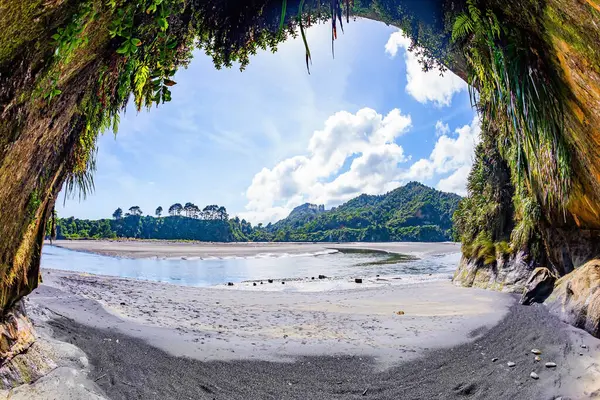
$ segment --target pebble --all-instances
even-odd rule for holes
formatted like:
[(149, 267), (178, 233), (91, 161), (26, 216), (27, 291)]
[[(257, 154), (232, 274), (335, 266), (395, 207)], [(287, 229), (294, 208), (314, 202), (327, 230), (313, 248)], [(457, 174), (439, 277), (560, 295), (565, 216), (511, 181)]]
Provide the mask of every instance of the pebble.
[(363, 280), (360, 278), (355, 278), (355, 283), (363, 283)]
[(507, 366), (510, 367), (514, 367), (516, 364), (514, 362), (510, 361), (508, 363), (507, 361)]
[(537, 356), (536, 355), (535, 360), (536, 362), (540, 362), (541, 361), (541, 357)]
[(530, 377), (537, 380), (538, 379), (539, 379), (538, 373), (537, 375), (535, 372), (531, 372)]
[(531, 351), (533, 354), (540, 355), (542, 352), (538, 349), (532, 349)]
[(583, 344), (582, 343), (581, 348), (586, 349), (587, 347), (587, 345)]
[(494, 362), (498, 361), (498, 358), (494, 358), (493, 357), (492, 362)]
[(549, 368), (553, 368), (557, 366), (557, 364), (553, 362), (547, 362), (546, 364), (545, 362), (545, 367)]

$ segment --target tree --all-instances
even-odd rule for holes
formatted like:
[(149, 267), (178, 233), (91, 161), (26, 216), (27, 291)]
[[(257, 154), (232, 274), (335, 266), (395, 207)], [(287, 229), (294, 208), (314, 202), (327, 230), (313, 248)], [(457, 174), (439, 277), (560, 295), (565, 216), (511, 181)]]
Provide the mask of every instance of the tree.
[(129, 214), (135, 216), (141, 216), (143, 213), (139, 206), (133, 206), (129, 208)]
[(183, 207), (180, 203), (176, 203), (170, 206), (168, 211), (171, 216), (177, 216), (181, 215), (182, 209), (183, 211)]
[(117, 208), (113, 213), (112, 215), (114, 219), (121, 219), (123, 215), (123, 210), (121, 208)]
[(190, 202), (187, 202), (183, 208), (184, 211), (187, 217), (191, 217), (190, 218), (195, 216), (199, 210), (199, 208), (194, 204)]
[(163, 210), (162, 206), (159, 206), (155, 211), (155, 215), (159, 218), (160, 218), (163, 211)]

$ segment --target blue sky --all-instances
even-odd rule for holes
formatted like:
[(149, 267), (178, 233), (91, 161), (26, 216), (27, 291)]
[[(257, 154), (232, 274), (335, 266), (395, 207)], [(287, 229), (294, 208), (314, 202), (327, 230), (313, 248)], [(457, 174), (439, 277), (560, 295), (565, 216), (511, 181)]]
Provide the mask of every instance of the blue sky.
[(176, 73), (172, 102), (138, 113), (132, 107), (123, 115), (117, 137), (108, 132), (100, 137), (95, 193), (82, 202), (72, 199), (57, 204), (58, 215), (85, 218), (107, 218), (118, 207), (125, 209), (138, 204), (146, 214), (153, 214), (158, 205), (166, 209), (173, 203), (190, 201), (198, 205), (217, 204), (225, 206), (231, 215), (238, 215), (255, 223), (274, 221), (285, 216), (294, 207), (307, 201), (334, 206), (361, 193), (380, 194), (414, 179), (442, 190), (464, 194), (466, 181), (479, 135), (479, 122), (470, 106), (466, 85), (450, 72), (422, 72), (415, 57), (405, 51), (410, 43), (397, 29), (377, 22), (359, 19), (350, 23), (335, 43), (335, 59), (331, 55), (330, 26), (323, 25), (310, 28), (307, 34), (313, 61), (310, 75), (306, 72), (303, 45), (300, 37), (281, 44), (275, 54), (268, 51), (257, 54), (243, 73), (237, 68), (216, 70), (207, 56), (197, 51), (190, 66)]

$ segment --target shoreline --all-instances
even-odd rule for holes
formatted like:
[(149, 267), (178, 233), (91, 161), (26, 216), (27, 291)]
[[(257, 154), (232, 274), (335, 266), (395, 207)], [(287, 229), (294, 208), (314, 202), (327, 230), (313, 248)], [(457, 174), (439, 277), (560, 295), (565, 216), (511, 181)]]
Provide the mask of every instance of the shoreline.
[[(244, 293), (212, 288), (183, 288), (167, 284), (53, 271), (29, 299), (34, 321), (51, 329), (55, 338), (74, 344), (86, 353), (92, 366), (89, 376), (112, 399), (142, 398), (257, 399), (342, 399), (363, 398), (394, 399), (408, 397), (415, 399), (475, 398), (480, 399), (522, 399), (590, 398), (597, 388), (600, 371), (594, 359), (599, 355), (600, 341), (557, 320), (541, 305), (527, 307), (516, 305), (514, 295), (454, 287), (449, 283), (432, 283), (384, 289), (358, 289), (352, 291), (304, 295), (293, 293), (274, 294)], [(542, 349), (542, 363), (535, 363), (531, 348)], [(46, 322), (39, 322), (35, 314), (51, 315)], [(544, 368), (545, 361), (557, 362), (558, 368)], [(538, 381), (529, 377), (531, 371), (539, 375)], [(584, 343), (587, 347), (584, 355), (579, 345)], [(401, 307), (405, 315), (393, 314)], [(516, 363), (515, 367), (507, 367), (508, 360)]]
[(460, 252), (460, 244), (452, 242), (384, 242), (380, 243), (362, 242), (337, 243), (323, 242), (316, 243), (310, 242), (242, 242), (223, 243), (203, 242), (186, 242), (151, 240), (55, 240), (52, 245), (63, 249), (122, 258), (174, 258), (197, 257), (205, 258), (216, 257), (250, 257), (267, 253), (277, 255), (296, 255), (343, 249), (352, 250), (380, 251), (388, 253), (401, 254), (419, 257), (430, 255), (440, 255)]

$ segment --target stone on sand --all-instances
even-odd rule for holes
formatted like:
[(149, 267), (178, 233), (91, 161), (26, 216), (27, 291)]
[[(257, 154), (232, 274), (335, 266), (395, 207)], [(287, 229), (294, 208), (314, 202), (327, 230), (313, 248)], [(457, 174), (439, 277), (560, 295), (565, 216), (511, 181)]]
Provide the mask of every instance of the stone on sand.
[(531, 372), (530, 375), (531, 378), (536, 380), (540, 378), (539, 377), (537, 373), (533, 372)]
[(537, 349), (535, 349), (535, 348), (531, 350), (532, 353), (536, 355), (538, 355), (542, 354), (541, 350)]
[(550, 368), (554, 368), (558, 365), (556, 363), (552, 362), (547, 362), (546, 364), (545, 362), (545, 367)]
[(514, 367), (516, 364), (514, 362), (510, 361), (508, 363), (507, 361), (507, 366), (510, 367)]

